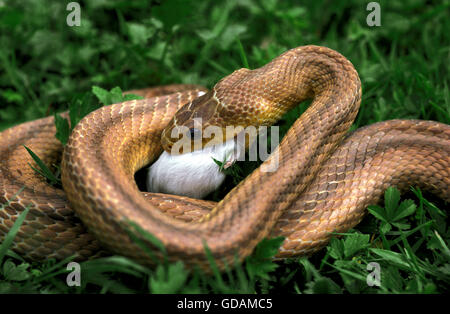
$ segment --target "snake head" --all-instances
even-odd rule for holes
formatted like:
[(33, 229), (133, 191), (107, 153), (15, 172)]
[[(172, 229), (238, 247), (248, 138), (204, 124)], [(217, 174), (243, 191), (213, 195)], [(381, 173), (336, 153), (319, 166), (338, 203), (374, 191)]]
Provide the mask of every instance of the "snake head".
[(223, 143), (226, 141), (224, 121), (219, 115), (218, 108), (220, 105), (219, 101), (214, 97), (214, 90), (203, 95), (186, 104), (180, 108), (163, 131), (161, 137), (161, 143), (164, 150), (170, 154), (175, 155), (191, 152), (204, 148), (208, 146)]
[(256, 128), (262, 125), (272, 125), (281, 115), (280, 104), (259, 95), (269, 87), (263, 85), (260, 92), (252, 92), (252, 78), (257, 77), (258, 72), (245, 69), (238, 69), (217, 83), (212, 90), (181, 107), (163, 131), (161, 141), (164, 150), (170, 154), (175, 155), (191, 152), (207, 147), (225, 143), (235, 137), (244, 129), (250, 126)]

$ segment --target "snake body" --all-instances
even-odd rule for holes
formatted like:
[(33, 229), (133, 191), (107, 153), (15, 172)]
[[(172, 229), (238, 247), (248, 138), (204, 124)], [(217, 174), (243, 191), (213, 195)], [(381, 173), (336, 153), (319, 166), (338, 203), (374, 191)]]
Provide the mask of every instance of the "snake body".
[[(207, 269), (209, 263), (205, 253), (205, 244), (221, 268), (234, 262), (236, 256), (241, 260), (250, 254), (258, 242), (267, 236), (284, 235), (285, 241), (277, 254), (279, 258), (310, 254), (322, 248), (329, 241), (332, 232), (343, 232), (359, 223), (368, 205), (378, 203), (386, 187), (393, 186), (403, 189), (416, 185), (450, 202), (450, 126), (438, 122), (413, 120), (394, 120), (377, 123), (346, 134), (358, 111), (361, 98), (361, 82), (352, 64), (338, 52), (325, 47), (305, 46), (289, 50), (261, 68), (253, 70), (241, 69), (224, 78), (207, 94), (198, 98), (199, 88), (102, 107), (85, 117), (74, 129), (62, 155), (62, 182), (64, 191), (51, 187), (25, 163), (30, 160), (21, 144), (27, 145), (49, 164), (58, 162), (62, 148), (54, 138), (53, 118), (46, 118), (22, 124), (0, 133), (0, 203), (7, 203), (24, 184), (26, 188), (0, 212), (0, 237), (4, 236), (26, 205), (33, 205), (14, 242), (13, 249), (24, 257), (32, 259), (61, 258), (74, 254), (80, 259), (91, 257), (102, 247), (145, 264), (153, 263), (144, 249), (130, 238), (130, 233), (136, 224), (157, 238), (164, 246), (170, 260), (183, 260), (188, 266), (199, 265)], [(134, 181), (135, 172), (154, 161), (164, 149), (169, 151), (175, 141), (169, 135), (176, 125), (190, 125), (193, 116), (201, 116), (206, 124), (224, 126), (228, 123), (243, 125), (270, 125), (301, 101), (313, 98), (311, 105), (293, 125), (277, 148), (263, 165), (278, 159), (278, 169), (274, 172), (264, 172), (261, 166), (217, 203), (155, 193), (142, 194)], [(161, 259), (163, 254), (145, 235), (137, 237)]]

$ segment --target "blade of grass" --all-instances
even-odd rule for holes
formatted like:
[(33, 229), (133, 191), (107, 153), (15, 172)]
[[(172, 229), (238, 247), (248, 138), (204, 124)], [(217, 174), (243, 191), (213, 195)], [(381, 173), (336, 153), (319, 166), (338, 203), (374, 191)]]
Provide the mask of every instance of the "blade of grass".
[(10, 247), (19, 229), (26, 217), (29, 211), (30, 207), (31, 206), (27, 206), (25, 209), (19, 216), (14, 223), (12, 227), (9, 231), (5, 237), (5, 238), (0, 246), (0, 266), (2, 263), (3, 259), (6, 254), (7, 251)]
[(398, 243), (404, 238), (408, 237), (418, 231), (427, 226), (428, 226), (432, 225), (433, 221), (429, 221), (425, 223), (420, 225), (409, 231), (402, 231), (400, 236), (397, 238), (391, 241), (390, 242), (390, 246), (396, 245)]
[(37, 283), (45, 281), (58, 275), (67, 273), (68, 271), (64, 265), (66, 265), (73, 260), (75, 256), (70, 256), (66, 258), (46, 269), (40, 274), (40, 276), (34, 279), (34, 282)]
[(250, 68), (246, 54), (242, 44), (238, 37), (236, 40), (237, 42), (240, 55), (242, 63), (245, 68), (250, 69)]
[(228, 290), (227, 287), (224, 282), (221, 275), (217, 264), (205, 240), (203, 242), (205, 253), (210, 265), (213, 274), (216, 280), (217, 284), (218, 287), (223, 291)]
[(23, 145), (23, 146), (28, 152), (39, 167), (42, 170), (40, 171), (36, 169), (30, 164), (30, 167), (41, 175), (50, 180), (51, 184), (55, 184), (60, 183), (60, 181), (38, 156), (30, 149), (27, 146)]

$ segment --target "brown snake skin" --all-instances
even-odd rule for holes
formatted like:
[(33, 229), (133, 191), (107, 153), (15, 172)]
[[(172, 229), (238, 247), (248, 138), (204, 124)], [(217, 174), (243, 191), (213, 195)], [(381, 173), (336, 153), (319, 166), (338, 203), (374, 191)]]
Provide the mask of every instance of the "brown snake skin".
[[(133, 221), (155, 236), (164, 244), (170, 260), (182, 259), (189, 267), (198, 264), (206, 269), (208, 264), (204, 251), (204, 242), (208, 245), (219, 266), (233, 263), (236, 255), (241, 260), (249, 255), (260, 240), (267, 236), (282, 235), (286, 238), (277, 256), (281, 258), (309, 254), (321, 249), (329, 240), (333, 231), (343, 232), (359, 223), (368, 205), (378, 203), (386, 187), (395, 186), (403, 190), (414, 184), (450, 202), (450, 126), (433, 121), (395, 120), (377, 123), (346, 134), (357, 113), (361, 97), (361, 85), (357, 72), (347, 59), (331, 49), (315, 46), (305, 46), (289, 50), (262, 68), (254, 70), (241, 69), (224, 78), (208, 93), (192, 103), (199, 91), (193, 87), (174, 94), (121, 103), (101, 108), (85, 117), (75, 128), (62, 155), (62, 179), (64, 191), (51, 187), (26, 164), (32, 160), (21, 145), (27, 145), (48, 164), (59, 163), (62, 147), (54, 137), (55, 127), (51, 117), (22, 124), (0, 133), (0, 204), (13, 199), (10, 204), (0, 211), (0, 241), (27, 204), (33, 205), (13, 244), (13, 249), (25, 258), (41, 260), (53, 257), (60, 259), (75, 254), (78, 259), (85, 259), (97, 253), (101, 246), (115, 253), (127, 256), (145, 264), (152, 264), (147, 254), (129, 239), (129, 221)], [(173, 116), (183, 105), (187, 104), (178, 114), (176, 124), (188, 125), (194, 111), (210, 124), (224, 125), (230, 120), (241, 125), (266, 125), (274, 123), (282, 114), (300, 102), (313, 97), (312, 104), (290, 129), (273, 155), (280, 159), (277, 172), (263, 172), (259, 167), (217, 204), (176, 196), (139, 192), (134, 180), (134, 172), (156, 160), (162, 151), (161, 136), (163, 130), (174, 127)], [(163, 142), (166, 149), (170, 147), (171, 139), (165, 136)], [(151, 97), (153, 90), (138, 93)], [(23, 185), (25, 189), (13, 200), (14, 196)], [(67, 199), (76, 213), (69, 208)]]

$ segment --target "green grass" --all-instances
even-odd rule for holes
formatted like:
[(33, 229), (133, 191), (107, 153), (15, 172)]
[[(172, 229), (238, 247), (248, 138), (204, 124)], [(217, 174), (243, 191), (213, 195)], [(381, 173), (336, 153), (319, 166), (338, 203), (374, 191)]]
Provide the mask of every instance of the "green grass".
[[(382, 27), (368, 27), (365, 22), (368, 12), (364, 9), (369, 1), (311, 1), (300, 4), (296, 1), (191, 1), (169, 0), (160, 5), (146, 1), (80, 1), (82, 12), (80, 27), (68, 27), (65, 23), (67, 13), (64, 2), (30, 1), (6, 1), (0, 9), (0, 131), (19, 123), (71, 109), (70, 124), (59, 118), (58, 137), (64, 142), (72, 127), (86, 113), (102, 104), (114, 102), (119, 97), (118, 86), (123, 90), (172, 83), (195, 83), (211, 87), (222, 77), (241, 67), (257, 68), (289, 48), (309, 44), (323, 45), (339, 51), (353, 63), (361, 78), (363, 89), (361, 109), (352, 128), (394, 118), (434, 120), (450, 124), (450, 36), (449, 1), (408, 0), (404, 1), (380, 1)], [(222, 274), (206, 275), (198, 271), (188, 272), (181, 263), (169, 264), (163, 263), (153, 269), (144, 268), (122, 257), (103, 258), (82, 263), (82, 287), (68, 287), (65, 283), (67, 262), (28, 263), (9, 250), (9, 240), (4, 240), (0, 247), (0, 292), (87, 293), (153, 292), (158, 293), (192, 292), (355, 293), (432, 293), (448, 291), (450, 273), (449, 230), (444, 216), (448, 205), (430, 195), (423, 196), (419, 190), (412, 191), (400, 201), (396, 190), (387, 190), (384, 204), (370, 207), (368, 216), (357, 228), (331, 241), (327, 248), (308, 259), (293, 259), (275, 264), (266, 258), (273, 255), (278, 243), (276, 239), (263, 243), (244, 264)], [(367, 265), (376, 261), (381, 267), (381, 287), (366, 285)], [(236, 175), (245, 176), (254, 168), (255, 164), (247, 164), (232, 174), (223, 188), (212, 197), (220, 198), (234, 182)], [(279, 124), (283, 135), (307, 105), (303, 104), (283, 117)], [(15, 226), (8, 237), (13, 238)]]

